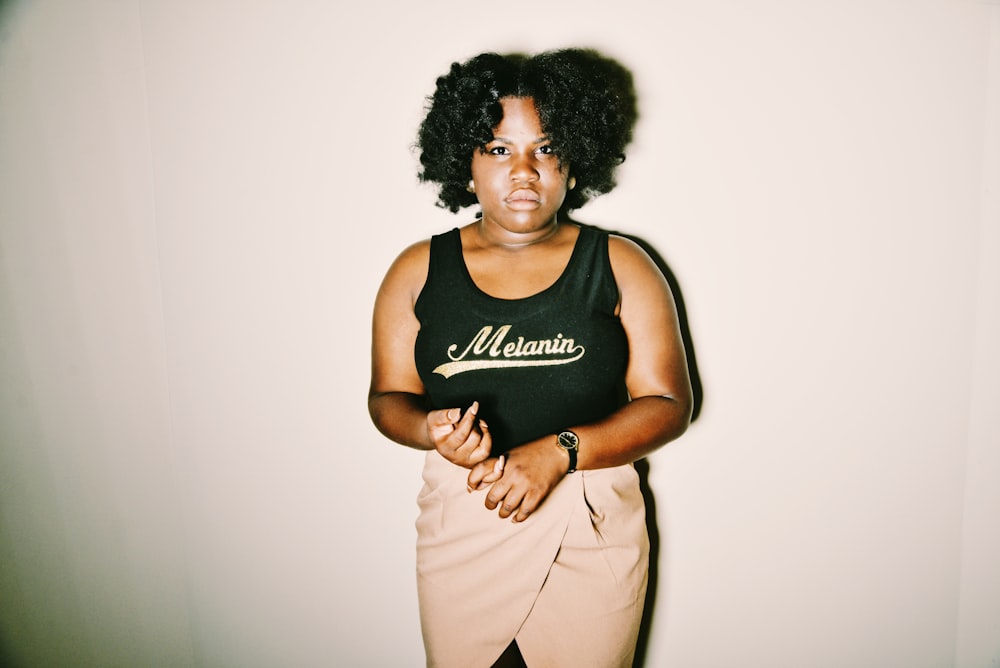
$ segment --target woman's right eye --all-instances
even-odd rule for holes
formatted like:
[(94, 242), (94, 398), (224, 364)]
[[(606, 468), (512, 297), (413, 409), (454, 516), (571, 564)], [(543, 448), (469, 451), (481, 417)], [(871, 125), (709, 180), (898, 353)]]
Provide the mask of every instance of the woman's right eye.
[(492, 155), (508, 155), (508, 149), (503, 146), (495, 146), (487, 148), (487, 152)]

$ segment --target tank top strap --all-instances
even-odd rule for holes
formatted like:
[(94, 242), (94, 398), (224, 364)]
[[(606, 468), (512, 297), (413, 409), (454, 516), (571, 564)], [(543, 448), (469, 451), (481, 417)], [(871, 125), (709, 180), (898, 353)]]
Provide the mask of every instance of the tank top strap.
[(430, 254), (427, 281), (428, 286), (434, 283), (448, 286), (448, 290), (453, 290), (465, 284), (464, 278), (465, 274), (461, 243), (460, 230), (456, 227), (446, 232), (432, 236), (430, 246)]
[(564, 290), (560, 298), (577, 300), (578, 304), (586, 304), (596, 310), (614, 310), (618, 300), (618, 290), (611, 266), (608, 248), (608, 233), (588, 225), (580, 224), (580, 235), (577, 241), (577, 246), (561, 280)]

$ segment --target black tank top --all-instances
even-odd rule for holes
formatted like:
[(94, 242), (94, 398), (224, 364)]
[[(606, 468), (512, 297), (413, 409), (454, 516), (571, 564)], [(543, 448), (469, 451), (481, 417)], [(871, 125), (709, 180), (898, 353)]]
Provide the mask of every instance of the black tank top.
[(486, 420), (494, 439), (494, 456), (523, 443), (572, 426), (603, 419), (627, 401), (624, 380), (628, 352), (626, 337), (615, 311), (619, 292), (610, 267), (607, 233), (583, 225), (566, 268), (553, 285), (538, 294), (522, 299), (499, 299), (480, 291), (473, 281), (464, 262), (459, 229), (432, 237), (428, 278), (414, 306), (420, 326), (415, 346), (415, 361), (432, 409), (457, 407), (465, 410), (475, 399), (480, 402), (479, 416)]

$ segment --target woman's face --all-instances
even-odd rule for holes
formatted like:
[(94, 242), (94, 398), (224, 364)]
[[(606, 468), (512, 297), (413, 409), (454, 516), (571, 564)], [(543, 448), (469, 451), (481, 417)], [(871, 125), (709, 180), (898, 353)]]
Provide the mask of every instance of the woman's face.
[(471, 167), (476, 196), (482, 208), (484, 225), (491, 226), (493, 232), (509, 238), (530, 238), (531, 234), (547, 233), (556, 222), (556, 215), (565, 198), (569, 166), (561, 163), (552, 150), (549, 139), (544, 135), (534, 101), (530, 98), (501, 98), (503, 113), (502, 120), (494, 130), (494, 137), (482, 151), (474, 150)]

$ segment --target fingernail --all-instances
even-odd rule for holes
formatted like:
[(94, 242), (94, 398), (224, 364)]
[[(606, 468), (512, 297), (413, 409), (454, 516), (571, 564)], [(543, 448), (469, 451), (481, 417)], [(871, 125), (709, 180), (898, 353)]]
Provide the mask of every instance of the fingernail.
[(501, 455), (495, 464), (494, 469), (494, 473), (498, 473), (502, 472), (504, 468), (505, 460), (503, 455)]
[(478, 407), (479, 407), (478, 401), (474, 401), (471, 406), (470, 405), (469, 411), (472, 415), (476, 415), (478, 411)]

